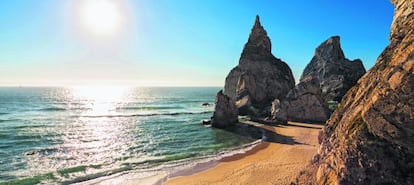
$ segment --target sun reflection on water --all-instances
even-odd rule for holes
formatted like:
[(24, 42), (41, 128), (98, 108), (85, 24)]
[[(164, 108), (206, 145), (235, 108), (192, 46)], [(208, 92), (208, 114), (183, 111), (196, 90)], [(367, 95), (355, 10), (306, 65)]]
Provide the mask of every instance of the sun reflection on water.
[(89, 105), (89, 110), (84, 114), (93, 115), (103, 115), (108, 114), (115, 110), (117, 106), (123, 102), (127, 96), (130, 87), (118, 86), (83, 86), (79, 87), (73, 87), (73, 95), (75, 99), (80, 99), (86, 101)]
[(126, 132), (130, 122), (128, 122), (123, 118), (111, 117), (114, 113), (115, 115), (116, 107), (126, 101), (130, 88), (128, 87), (114, 86), (85, 86), (81, 87), (75, 87), (71, 90), (72, 100), (83, 102), (83, 106), (89, 107), (82, 112), (80, 117), (76, 119), (74, 123), (67, 125), (63, 139), (64, 143), (61, 147), (64, 156), (69, 159), (64, 166), (72, 166), (80, 162), (85, 164), (99, 164), (104, 163), (109, 164), (114, 162), (113, 160), (122, 156), (127, 149), (128, 137)]

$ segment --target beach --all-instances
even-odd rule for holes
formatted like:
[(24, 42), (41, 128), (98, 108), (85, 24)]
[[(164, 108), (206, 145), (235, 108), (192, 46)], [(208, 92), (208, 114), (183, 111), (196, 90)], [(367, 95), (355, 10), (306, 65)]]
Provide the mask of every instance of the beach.
[(280, 135), (280, 142), (269, 142), (263, 141), (252, 149), (242, 154), (238, 154), (221, 159), (217, 165), (204, 171), (197, 173), (174, 177), (165, 182), (164, 185), (185, 184), (189, 185), (192, 184), (196, 185), (209, 184), (286, 184), (290, 184), (304, 167), (309, 164), (312, 157), (316, 154), (318, 146), (317, 137), (322, 125), (309, 124), (290, 122), (286, 125), (270, 126), (247, 121), (246, 124), (251, 124), (255, 126), (261, 127), (274, 132)]

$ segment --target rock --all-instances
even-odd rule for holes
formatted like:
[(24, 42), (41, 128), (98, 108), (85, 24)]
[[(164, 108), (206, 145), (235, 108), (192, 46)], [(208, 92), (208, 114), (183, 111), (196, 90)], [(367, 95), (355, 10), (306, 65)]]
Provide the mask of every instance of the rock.
[(219, 91), (216, 96), (216, 100), (215, 109), (211, 122), (212, 126), (218, 128), (224, 128), (232, 126), (236, 123), (238, 122), (238, 110), (235, 104), (235, 102), (221, 91)]
[(251, 113), (252, 109), (251, 99), (249, 95), (245, 95), (247, 96), (243, 96), (241, 99), (237, 100), (236, 105), (236, 106), (238, 109), (240, 115), (246, 115), (250, 113)]
[(211, 104), (207, 102), (206, 102), (201, 105), (203, 106), (210, 106)]
[(280, 101), (279, 99), (275, 99), (272, 103), (271, 111), (271, 115), (275, 115), (280, 114)]
[(340, 104), (330, 118), (319, 136), (320, 147), (318, 151), (318, 160), (303, 171), (297, 178), (297, 184), (414, 184), (414, 173), (413, 169), (414, 159), (414, 44), (414, 0), (391, 0), (395, 7), (394, 18), (391, 28), (390, 44), (379, 57), (373, 68), (369, 71), (358, 81), (357, 85), (349, 90), (343, 98)]
[(322, 91), (322, 96), (325, 103), (330, 100), (339, 101), (350, 88), (355, 85), (360, 77), (365, 74), (366, 71), (363, 65), (361, 60), (358, 59), (351, 61), (346, 58), (341, 48), (340, 43), (340, 36), (333, 36), (324, 42), (316, 49), (315, 54), (311, 61), (305, 68), (301, 77), (300, 82), (305, 81), (309, 79), (315, 78), (319, 80), (319, 85)]
[(32, 155), (36, 154), (36, 151), (34, 150), (27, 152), (26, 155)]
[(284, 121), (282, 122), (290, 121), (307, 122), (316, 123), (320, 123), (326, 121), (328, 114), (327, 109), (324, 105), (321, 96), (321, 90), (319, 87), (318, 80), (314, 78), (315, 79), (309, 79), (306, 81), (301, 82), (293, 89), (289, 93), (286, 97), (280, 104), (278, 112), (273, 112), (272, 116), (279, 121)]
[(356, 84), (359, 78), (365, 73), (365, 69), (359, 59), (352, 61), (346, 59), (340, 45), (340, 36), (333, 36), (316, 48), (314, 56), (311, 61), (304, 70), (299, 82), (287, 95), (282, 101), (280, 107), (280, 111), (272, 115), (273, 118), (284, 121), (294, 121), (316, 123), (324, 123), (329, 117), (331, 113), (329, 106), (329, 102), (336, 101), (336, 102), (340, 101), (343, 96), (352, 86)]
[(233, 100), (236, 101), (241, 115), (254, 115), (263, 111), (266, 107), (270, 107), (272, 101), (276, 98), (280, 99), (286, 96), (290, 89), (293, 88), (295, 83), (291, 70), (286, 63), (275, 57), (271, 52), (271, 43), (267, 33), (261, 25), (259, 17), (257, 16), (248, 40), (243, 49), (238, 66), (232, 69), (226, 78), (224, 92), (228, 96)]
[(211, 125), (211, 120), (209, 119), (204, 119), (206, 120), (202, 120), (202, 124), (205, 125)]

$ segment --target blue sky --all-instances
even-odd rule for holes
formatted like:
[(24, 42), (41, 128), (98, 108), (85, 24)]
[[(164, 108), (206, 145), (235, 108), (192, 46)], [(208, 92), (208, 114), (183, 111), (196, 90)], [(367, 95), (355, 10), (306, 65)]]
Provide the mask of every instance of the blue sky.
[(267, 31), (272, 41), (272, 53), (287, 63), (291, 68), (297, 80), (306, 65), (312, 57), (315, 48), (330, 36), (340, 35), (342, 47), (348, 59), (361, 58), (367, 70), (372, 67), (376, 59), (388, 43), (389, 30), (392, 19), (393, 8), (389, 0), (349, 0), (345, 1), (333, 0), (294, 0), (288, 1), (258, 0), (153, 0), (149, 1), (113, 0), (124, 22), (117, 24), (117, 32), (107, 38), (94, 35), (80, 24), (85, 18), (80, 15), (78, 9), (82, 5), (81, 0), (14, 0), (12, 1), (0, 1), (0, 85), (86, 85), (90, 84), (117, 85), (193, 86), (223, 86), (225, 77), (232, 68), (237, 65), (239, 57), (254, 21), (256, 13), (260, 15), (262, 24)]

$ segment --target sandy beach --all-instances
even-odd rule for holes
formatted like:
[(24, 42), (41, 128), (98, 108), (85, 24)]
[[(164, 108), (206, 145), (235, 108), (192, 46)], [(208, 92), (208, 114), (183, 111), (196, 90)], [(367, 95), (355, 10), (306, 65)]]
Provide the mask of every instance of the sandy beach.
[(290, 184), (295, 178), (300, 171), (304, 167), (308, 164), (312, 157), (316, 154), (318, 145), (317, 137), (320, 130), (323, 126), (319, 125), (299, 123), (290, 122), (286, 125), (270, 126), (260, 124), (252, 122), (244, 122), (250, 124), (264, 128), (277, 134), (273, 141), (279, 142), (262, 142), (252, 149), (245, 153), (235, 155), (221, 159), (217, 165), (204, 171), (186, 176), (180, 176), (170, 179), (163, 184), (167, 185), (184, 184), (188, 185), (192, 184), (196, 185), (211, 184), (221, 184), (225, 185), (232, 184)]

